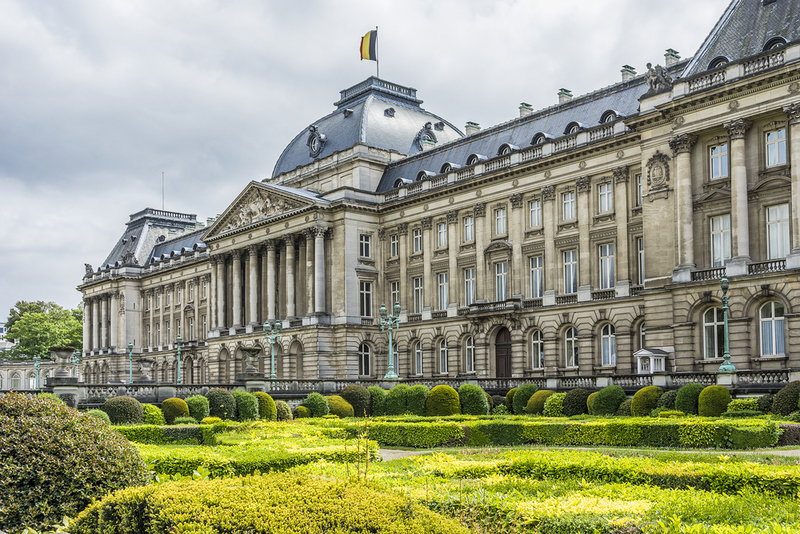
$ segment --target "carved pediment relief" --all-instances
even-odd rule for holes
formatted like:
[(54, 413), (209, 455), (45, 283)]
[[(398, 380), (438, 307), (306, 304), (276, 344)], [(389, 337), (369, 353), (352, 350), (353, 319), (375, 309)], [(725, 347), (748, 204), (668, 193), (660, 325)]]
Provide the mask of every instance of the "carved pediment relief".
[(694, 203), (695, 208), (699, 208), (700, 206), (719, 201), (730, 202), (731, 198), (731, 192), (729, 188), (724, 188), (720, 187), (718, 188), (714, 188), (699, 197)]
[(504, 240), (495, 240), (486, 247), (484, 251), (486, 255), (493, 252), (506, 252), (512, 249), (511, 245), (508, 241)]

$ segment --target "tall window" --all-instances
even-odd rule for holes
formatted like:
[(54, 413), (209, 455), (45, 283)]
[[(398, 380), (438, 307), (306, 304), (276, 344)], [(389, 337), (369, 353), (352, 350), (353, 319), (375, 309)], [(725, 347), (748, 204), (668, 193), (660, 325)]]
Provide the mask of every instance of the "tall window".
[(169, 291), (165, 293), (165, 304), (166, 306), (170, 306), (171, 304), (171, 292)]
[(711, 178), (714, 179), (728, 176), (728, 147), (727, 143), (713, 146), (710, 149), (710, 160)]
[(575, 192), (574, 191), (570, 192), (566, 192), (562, 194), (562, 220), (570, 220), (575, 218)]
[(372, 293), (372, 283), (363, 281), (359, 283), (360, 311), (362, 317), (371, 317), (372, 315), (371, 299)]
[(422, 233), (421, 229), (414, 229), (412, 233), (413, 253), (422, 252)]
[(176, 318), (175, 322), (176, 334), (179, 337), (183, 338), (182, 333), (182, 325), (180, 320)]
[(642, 174), (638, 172), (635, 176), (636, 197), (635, 202), (635, 206), (641, 206), (643, 202), (643, 187)]
[(202, 326), (201, 337), (204, 339), (208, 331), (207, 316), (202, 314), (201, 319)]
[(447, 246), (447, 223), (439, 223), (437, 226), (437, 245), (440, 249)]
[(767, 166), (781, 165), (786, 163), (786, 128), (772, 131), (765, 133)]
[(500, 262), (495, 264), (496, 286), (496, 301), (505, 301), (507, 298), (507, 276), (508, 266), (507, 262)]
[(196, 339), (194, 318), (189, 316), (188, 320), (189, 332), (189, 340), (193, 340)]
[(731, 227), (730, 214), (710, 218), (712, 265), (714, 267), (720, 267), (727, 264), (731, 258)]
[(182, 290), (181, 288), (177, 288), (176, 293), (176, 303), (178, 304), (182, 302), (181, 300), (182, 296)]
[(495, 217), (495, 235), (501, 235), (506, 233), (506, 208), (499, 208), (494, 211)]
[(471, 215), (463, 218), (463, 232), (464, 236), (463, 238), (465, 242), (469, 242), (474, 240), (474, 219)]
[(170, 323), (169, 321), (165, 321), (165, 326), (166, 340), (165, 344), (170, 344), (172, 341), (171, 328)]
[(422, 343), (417, 341), (414, 346), (414, 367), (416, 375), (422, 375), (423, 371), (423, 358)]
[(608, 212), (613, 210), (613, 183), (604, 183), (599, 185), (599, 212)]
[(423, 281), (422, 277), (413, 278), (414, 307), (414, 313), (421, 313), (423, 308)]
[(395, 281), (390, 283), (390, 306), (393, 307), (395, 303), (399, 303), (400, 293), (400, 281)]
[(707, 359), (722, 357), (724, 350), (724, 329), (723, 312), (722, 308), (711, 308), (704, 313), (704, 357)]
[(616, 353), (615, 328), (610, 324), (606, 324), (601, 330), (602, 366), (611, 366), (616, 364)]
[(789, 208), (788, 204), (780, 204), (782, 205), (771, 206), (767, 208), (768, 259), (785, 258), (789, 251)]
[(200, 298), (204, 299), (207, 298), (207, 293), (208, 285), (206, 281), (203, 281), (202, 286), (202, 297)]
[(368, 345), (363, 342), (359, 347), (359, 376), (368, 376), (371, 374), (371, 370), (370, 366), (371, 362), (370, 353), (370, 349)]
[(399, 239), (398, 235), (390, 235), (390, 257), (399, 257)]
[(475, 371), (475, 350), (474, 339), (471, 335), (465, 339), (465, 345), (464, 343), (465, 350), (464, 357), (465, 371), (470, 373)]
[(448, 348), (444, 339), (439, 342), (439, 356), (438, 360), (439, 364), (439, 373), (443, 374), (448, 372)]
[(156, 307), (157, 309), (161, 307), (161, 294), (159, 291), (156, 296)]
[(21, 388), (21, 382), (22, 380), (20, 374), (15, 372), (11, 376), (10, 383), (12, 391), (13, 390), (20, 390)]
[(569, 250), (563, 252), (564, 289), (564, 293), (569, 294), (577, 292), (578, 282), (577, 277), (578, 273), (577, 268), (577, 250)]
[(150, 310), (151, 308), (152, 300), (152, 296), (148, 295), (145, 301), (145, 308), (146, 310)]
[(543, 256), (534, 256), (530, 258), (530, 272), (531, 294), (532, 298), (541, 298), (543, 295)]
[(361, 234), (359, 237), (359, 255), (362, 257), (371, 257), (371, 236), (367, 234)]
[(542, 335), (542, 331), (536, 330), (531, 337), (531, 369), (544, 369), (544, 348)]
[(643, 237), (636, 238), (637, 252), (638, 273), (639, 285), (644, 285), (645, 275), (644, 250), (644, 242)]
[(542, 223), (541, 200), (533, 200), (528, 203), (529, 209), (529, 224), (531, 228), (540, 227)]
[(446, 310), (448, 305), (448, 273), (440, 273), (437, 275), (438, 281), (438, 294), (439, 310)]
[(639, 329), (639, 341), (640, 343), (639, 348), (642, 349), (646, 348), (646, 325), (643, 321)]
[(785, 354), (784, 308), (782, 304), (778, 302), (770, 302), (761, 307), (760, 313), (761, 337), (761, 356), (773, 356)]
[(475, 268), (468, 268), (464, 270), (465, 290), (465, 305), (469, 306), (475, 302), (476, 296)]
[(614, 250), (614, 244), (607, 244), (599, 245), (600, 273), (600, 289), (612, 289), (615, 285), (615, 273)]
[(146, 328), (146, 332), (147, 346), (149, 347), (153, 346), (152, 339), (151, 327), (148, 325)]
[(162, 345), (161, 332), (161, 325), (162, 324), (158, 323), (154, 326), (156, 326), (155, 338), (157, 346), (158, 345)]
[(188, 286), (188, 298), (189, 302), (193, 302), (194, 300), (194, 296), (195, 284), (191, 282)]
[(577, 328), (571, 327), (566, 330), (564, 336), (565, 358), (565, 367), (577, 367), (578, 361)]

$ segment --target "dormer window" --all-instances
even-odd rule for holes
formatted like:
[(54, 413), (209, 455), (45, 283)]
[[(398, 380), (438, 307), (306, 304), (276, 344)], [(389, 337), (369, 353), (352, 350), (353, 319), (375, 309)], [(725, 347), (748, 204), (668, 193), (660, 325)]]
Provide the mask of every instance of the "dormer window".
[(782, 37), (778, 36), (768, 40), (764, 47), (764, 51), (774, 50), (782, 47), (786, 45), (786, 40)]
[(487, 159), (485, 156), (478, 154), (473, 154), (468, 157), (466, 164), (469, 165), (474, 165), (478, 163)]
[(416, 181), (418, 182), (426, 179), (435, 175), (435, 174), (429, 171), (423, 170), (418, 173), (416, 177)]
[(453, 171), (455, 169), (461, 168), (460, 167), (460, 165), (450, 162), (446, 162), (441, 166), (440, 170), (440, 174), (446, 174)]
[(607, 110), (609, 111), (604, 112), (601, 117), (600, 122), (604, 124), (613, 122), (617, 119), (619, 115), (616, 111), (612, 110)]
[(538, 145), (543, 145), (547, 140), (552, 138), (552, 136), (548, 134), (542, 133), (544, 132), (540, 132), (536, 134), (535, 134), (531, 142), (531, 144), (535, 146)]
[(505, 144), (501, 145), (498, 151), (497, 155), (500, 156), (504, 156), (510, 154), (512, 151), (519, 150), (519, 147), (516, 146), (508, 143), (503, 143)]
[(410, 183), (411, 183), (411, 180), (404, 178), (397, 178), (394, 182), (393, 186), (396, 190), (396, 188), (404, 187)]
[(564, 134), (567, 135), (576, 134), (581, 128), (581, 124), (577, 122), (570, 122), (565, 129)]
[(718, 68), (723, 66), (729, 63), (729, 59), (723, 56), (719, 56), (710, 61), (708, 69), (710, 70)]

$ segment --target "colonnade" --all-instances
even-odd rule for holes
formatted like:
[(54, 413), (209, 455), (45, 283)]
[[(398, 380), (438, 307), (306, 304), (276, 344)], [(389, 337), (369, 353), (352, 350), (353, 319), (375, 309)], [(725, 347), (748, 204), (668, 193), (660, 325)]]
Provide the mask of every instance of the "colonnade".
[(117, 291), (111, 291), (94, 295), (84, 299), (83, 322), (83, 339), (84, 351), (90, 351), (118, 347), (119, 314), (118, 305), (121, 293)]
[[(207, 332), (208, 325), (206, 320), (205, 329), (203, 318), (208, 317), (210, 305), (207, 300), (205, 307), (202, 303), (203, 299), (202, 288), (211, 281), (211, 274), (191, 278), (168, 283), (158, 287), (148, 289), (144, 291), (142, 297), (149, 305), (143, 306), (148, 314), (145, 318), (144, 333), (142, 346), (158, 347), (173, 344), (179, 335), (183, 341), (190, 341), (194, 339), (205, 339)], [(186, 304), (192, 304), (191, 316), (187, 313)], [(191, 283), (194, 291), (189, 291)]]

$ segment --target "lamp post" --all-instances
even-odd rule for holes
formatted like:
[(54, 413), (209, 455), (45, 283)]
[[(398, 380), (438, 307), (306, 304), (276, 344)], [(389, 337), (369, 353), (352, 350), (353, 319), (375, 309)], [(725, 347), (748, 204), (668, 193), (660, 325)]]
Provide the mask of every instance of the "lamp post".
[(727, 374), (736, 372), (735, 366), (730, 362), (729, 341), (728, 316), (729, 306), (727, 292), (731, 284), (725, 275), (720, 281), (720, 287), (723, 293), (722, 301), (723, 303), (723, 323), (724, 350), (723, 355), (724, 361), (720, 366), (717, 373)]
[(81, 357), (81, 351), (77, 348), (73, 353), (72, 361), (73, 365), (73, 373), (75, 378), (77, 379), (78, 377), (78, 365), (80, 361)]
[(177, 383), (178, 385), (182, 384), (181, 363), (181, 345), (182, 341), (181, 336), (178, 336), (176, 340), (177, 346), (177, 357), (178, 361), (177, 372)]
[(276, 320), (273, 327), (268, 321), (264, 323), (264, 328), (266, 341), (270, 346), (271, 368), (270, 375), (270, 379), (276, 379), (275, 363), (274, 344), (278, 343), (280, 339), (281, 322)]
[(384, 377), (386, 379), (391, 380), (395, 380), (399, 378), (394, 367), (393, 348), (392, 333), (393, 329), (399, 329), (399, 317), (401, 309), (400, 305), (396, 302), (394, 305), (393, 313), (387, 316), (387, 309), (383, 303), (380, 308), (381, 326), (382, 331), (386, 328), (389, 334), (389, 347), (388, 370)]
[(129, 380), (128, 384), (132, 384), (132, 357), (133, 343), (129, 341), (128, 345), (129, 367)]
[(36, 354), (33, 358), (34, 363), (35, 375), (35, 388), (37, 391), (40, 387), (40, 363), (41, 357)]

